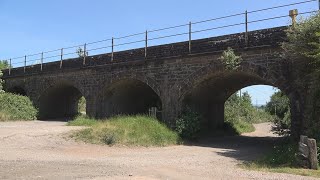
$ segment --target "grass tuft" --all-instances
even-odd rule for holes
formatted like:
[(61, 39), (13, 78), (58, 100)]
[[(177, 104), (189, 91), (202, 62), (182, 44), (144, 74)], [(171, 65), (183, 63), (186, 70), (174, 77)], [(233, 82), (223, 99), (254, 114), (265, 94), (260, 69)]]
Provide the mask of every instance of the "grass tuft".
[(87, 117), (85, 116), (79, 116), (77, 117), (73, 120), (68, 122), (67, 125), (70, 126), (92, 126), (98, 123), (98, 121)]
[(99, 144), (105, 144), (109, 145), (118, 144), (133, 146), (163, 146), (179, 144), (180, 140), (179, 135), (175, 131), (171, 130), (165, 125), (161, 123), (157, 120), (151, 117), (139, 115), (135, 116), (120, 116), (114, 117), (104, 121), (99, 121), (92, 119), (79, 117), (72, 121), (67, 124), (70, 125), (79, 125), (89, 126), (88, 128), (74, 132), (71, 137), (88, 143)]

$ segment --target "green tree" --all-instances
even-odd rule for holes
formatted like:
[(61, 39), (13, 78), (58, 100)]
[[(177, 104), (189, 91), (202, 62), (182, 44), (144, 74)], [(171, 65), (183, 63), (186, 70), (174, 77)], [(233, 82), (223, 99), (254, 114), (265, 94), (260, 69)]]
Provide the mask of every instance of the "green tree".
[(7, 60), (0, 60), (0, 70), (6, 69), (9, 68), (9, 64)]
[(291, 126), (291, 122), (290, 103), (289, 99), (283, 92), (280, 91), (276, 92), (272, 95), (270, 100), (267, 104), (265, 110), (274, 116), (274, 123), (275, 125), (273, 130), (278, 134), (283, 135), (288, 135), (290, 134), (289, 130)]
[(291, 26), (287, 31), (287, 35), (288, 41), (283, 43), (282, 46), (285, 51), (285, 55), (288, 56), (293, 57), (302, 56), (310, 58), (311, 62), (319, 65), (320, 59), (320, 39), (319, 41), (320, 35), (320, 14), (318, 13), (308, 18), (300, 19), (296, 26)]
[(277, 92), (276, 92), (272, 95), (270, 100), (267, 104), (266, 107), (266, 111), (273, 115), (275, 115), (279, 118), (283, 120), (286, 115), (286, 114), (289, 110), (290, 106), (289, 101), (289, 99), (283, 92), (279, 91)]

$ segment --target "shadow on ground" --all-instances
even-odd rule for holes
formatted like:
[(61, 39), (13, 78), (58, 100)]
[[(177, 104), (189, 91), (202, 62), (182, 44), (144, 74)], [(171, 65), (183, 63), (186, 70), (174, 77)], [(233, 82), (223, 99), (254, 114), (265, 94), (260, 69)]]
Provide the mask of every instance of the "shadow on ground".
[(213, 152), (223, 156), (233, 158), (237, 160), (244, 161), (251, 161), (256, 159), (261, 156), (270, 151), (275, 144), (280, 143), (285, 140), (285, 137), (261, 137), (241, 136), (231, 136), (227, 137), (221, 137), (203, 138), (195, 142), (189, 142), (184, 145), (190, 146), (209, 147), (214, 148), (219, 150)]

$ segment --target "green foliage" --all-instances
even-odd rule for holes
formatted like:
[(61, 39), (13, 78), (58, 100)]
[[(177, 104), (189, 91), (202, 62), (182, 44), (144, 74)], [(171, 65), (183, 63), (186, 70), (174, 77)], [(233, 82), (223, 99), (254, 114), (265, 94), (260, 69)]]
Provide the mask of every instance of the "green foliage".
[(273, 147), (271, 151), (261, 158), (248, 164), (249, 165), (255, 164), (256, 166), (265, 167), (284, 167), (282, 166), (289, 167), (293, 167), (297, 166), (296, 155), (298, 151), (298, 144), (288, 139), (286, 139), (279, 142), (275, 145)]
[(272, 121), (273, 117), (262, 108), (257, 108), (252, 105), (250, 95), (246, 92), (244, 92), (241, 97), (236, 93), (229, 97), (225, 104), (225, 121), (235, 130), (235, 134), (240, 134), (248, 132), (251, 132), (255, 130), (253, 125), (251, 124), (256, 123), (268, 122)]
[(81, 114), (85, 114), (86, 110), (86, 100), (83, 96), (79, 99), (78, 106), (78, 112)]
[(1, 79), (3, 75), (3, 74), (1, 70), (5, 69), (9, 67), (9, 65), (8, 61), (4, 60), (0, 60), (0, 93), (4, 92), (3, 89), (3, 85), (4, 81)]
[(4, 92), (3, 87), (3, 83), (4, 81), (2, 79), (3, 74), (1, 70), (0, 71), (0, 93), (3, 93)]
[(229, 47), (226, 51), (223, 52), (221, 57), (220, 58), (220, 59), (225, 66), (226, 69), (229, 70), (235, 70), (239, 68), (242, 61), (242, 58), (239, 56), (238, 56), (235, 54), (233, 49)]
[(85, 125), (90, 127), (79, 131), (74, 132), (71, 136), (77, 140), (81, 140), (85, 142), (97, 144), (105, 144), (109, 145), (118, 144), (126, 145), (143, 146), (162, 146), (173, 145), (179, 143), (180, 141), (179, 135), (174, 131), (170, 130), (168, 127), (152, 117), (146, 116), (136, 115), (138, 116), (119, 116), (108, 119), (109, 120), (99, 121), (83, 117), (79, 117), (74, 120), (76, 122), (70, 122), (69, 125), (75, 124), (80, 125)]
[(0, 70), (6, 69), (9, 68), (9, 64), (7, 60), (0, 60)]
[(270, 113), (270, 114), (274, 116), (274, 123), (275, 125), (273, 129), (277, 134), (282, 135), (289, 135), (290, 133), (291, 122), (290, 103), (289, 99), (283, 92), (279, 91), (272, 95), (270, 100), (267, 104), (266, 107), (266, 111)]
[(78, 117), (74, 118), (74, 120), (68, 122), (67, 125), (70, 126), (92, 126), (96, 124), (97, 124), (98, 121), (85, 116), (76, 116)]
[(176, 130), (182, 138), (191, 139), (195, 139), (199, 136), (200, 128), (200, 115), (189, 108), (186, 108), (184, 112), (183, 112), (181, 116), (176, 122)]
[(320, 36), (320, 14), (318, 13), (308, 18), (304, 18), (300, 19), (296, 26), (293, 26), (288, 29), (287, 34), (288, 41), (283, 43), (282, 46), (285, 51), (285, 55), (291, 57), (307, 57), (310, 61), (311, 66), (312, 70), (317, 70), (320, 64), (320, 40), (319, 42)]
[(85, 52), (80, 46), (76, 51), (77, 54), (79, 58), (81, 58), (85, 56), (88, 56), (88, 51)]
[(37, 115), (37, 111), (28, 97), (13, 94), (9, 93), (0, 93), (0, 121), (22, 120), (35, 120)]
[(289, 139), (284, 139), (286, 140), (279, 141), (272, 149), (272, 150), (262, 157), (257, 160), (251, 162), (247, 162), (242, 165), (244, 168), (257, 171), (257, 170), (278, 173), (282, 173), (295, 174), (305, 176), (311, 176), (320, 178), (320, 171), (316, 170), (304, 169), (298, 166), (297, 160), (296, 156), (298, 151), (298, 146), (297, 142), (294, 142)]

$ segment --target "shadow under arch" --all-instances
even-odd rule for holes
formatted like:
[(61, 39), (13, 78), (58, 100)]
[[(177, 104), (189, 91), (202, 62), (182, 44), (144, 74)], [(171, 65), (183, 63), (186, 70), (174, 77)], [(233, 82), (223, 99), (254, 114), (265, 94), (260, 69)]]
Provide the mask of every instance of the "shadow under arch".
[(261, 77), (259, 75), (248, 72), (240, 71), (225, 71), (223, 72), (219, 72), (213, 73), (208, 76), (206, 76), (198, 81), (181, 97), (182, 109), (184, 109), (187, 107), (197, 112), (201, 115), (201, 128), (210, 131), (222, 127), (224, 123), (224, 113), (225, 103), (231, 95), (235, 93), (239, 90), (246, 87), (256, 85), (267, 85), (275, 87), (282, 90), (281, 86), (274, 84), (268, 80)]
[(148, 114), (151, 107), (156, 107), (158, 111), (157, 116), (158, 119), (161, 119), (162, 102), (157, 92), (151, 87), (146, 83), (140, 80), (132, 78), (123, 78), (125, 79), (120, 79), (114, 82), (110, 85), (104, 87), (99, 95), (100, 107), (98, 118), (104, 118), (111, 117), (117, 115), (129, 115), (144, 114)]
[(15, 86), (6, 90), (7, 92), (19, 95), (26, 96), (27, 96), (27, 92), (26, 91), (23, 87), (19, 86)]
[(67, 118), (71, 118), (76, 116), (79, 112), (78, 105), (79, 100), (83, 96), (79, 89), (78, 89), (73, 85), (71, 83), (65, 82), (59, 82), (48, 88), (43, 92), (39, 98), (39, 113), (38, 118), (41, 120), (48, 120), (53, 119), (67, 120)]

